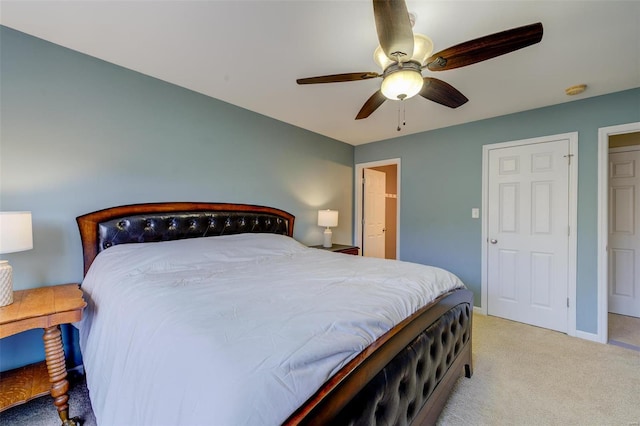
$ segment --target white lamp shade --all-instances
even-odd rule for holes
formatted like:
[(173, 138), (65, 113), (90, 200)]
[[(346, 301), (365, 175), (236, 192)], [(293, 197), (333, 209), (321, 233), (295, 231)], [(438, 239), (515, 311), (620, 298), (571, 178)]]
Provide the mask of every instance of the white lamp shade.
[(318, 226), (331, 227), (336, 227), (338, 224), (338, 211), (332, 210), (326, 209), (328, 210), (318, 210)]
[(0, 253), (9, 253), (29, 250), (33, 248), (32, 230), (32, 219), (31, 212), (0, 212)]

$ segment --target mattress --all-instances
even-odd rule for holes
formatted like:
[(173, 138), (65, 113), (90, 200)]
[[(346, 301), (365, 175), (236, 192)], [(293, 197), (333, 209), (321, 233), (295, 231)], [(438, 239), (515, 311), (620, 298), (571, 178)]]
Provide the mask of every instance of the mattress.
[(456, 276), (442, 269), (412, 263), (339, 254), (307, 247), (289, 237), (273, 234), (241, 234), (235, 235), (152, 243), (118, 245), (101, 252), (95, 259), (82, 285), (88, 304), (82, 321), (78, 324), (82, 354), (93, 410), (100, 425), (134, 424), (139, 425), (264, 425), (280, 424), (346, 363), (388, 330), (442, 294), (464, 286)]

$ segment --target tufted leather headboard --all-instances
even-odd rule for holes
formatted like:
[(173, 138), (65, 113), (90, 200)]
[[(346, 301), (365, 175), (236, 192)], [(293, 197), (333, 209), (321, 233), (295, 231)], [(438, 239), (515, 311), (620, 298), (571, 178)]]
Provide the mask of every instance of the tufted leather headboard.
[(83, 247), (85, 275), (98, 253), (114, 245), (132, 243), (151, 242), (246, 233), (274, 233), (293, 236), (294, 216), (284, 211), (269, 207), (241, 204), (213, 203), (183, 203), (161, 203), (139, 204), (109, 208), (77, 217)]

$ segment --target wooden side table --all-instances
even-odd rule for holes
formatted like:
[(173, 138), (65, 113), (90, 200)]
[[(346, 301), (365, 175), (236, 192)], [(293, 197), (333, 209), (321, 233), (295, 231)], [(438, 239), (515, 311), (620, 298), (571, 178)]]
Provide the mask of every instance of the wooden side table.
[(340, 253), (343, 253), (353, 255), (359, 255), (359, 247), (355, 246), (338, 244), (332, 244), (332, 246), (327, 248), (322, 245), (318, 245), (310, 246), (312, 248), (322, 249)]
[(68, 418), (68, 394), (69, 384), (66, 379), (67, 374), (63, 344), (59, 325), (79, 321), (82, 317), (82, 310), (86, 305), (78, 284), (63, 285), (23, 290), (14, 292), (14, 303), (0, 308), (0, 339), (31, 329), (42, 328), (46, 361), (46, 371), (40, 363), (3, 373), (3, 379), (0, 383), (0, 411), (41, 395), (42, 383), (46, 383), (41, 377), (45, 371), (48, 375), (49, 389), (63, 426), (74, 426), (80, 423), (78, 418)]

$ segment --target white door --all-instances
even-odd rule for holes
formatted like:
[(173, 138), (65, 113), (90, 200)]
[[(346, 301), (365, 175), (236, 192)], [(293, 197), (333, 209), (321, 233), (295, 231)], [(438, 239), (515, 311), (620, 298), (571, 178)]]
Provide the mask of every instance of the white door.
[(617, 149), (609, 154), (609, 280), (609, 312), (636, 317), (640, 317), (640, 236), (638, 232), (640, 225), (640, 153), (639, 146), (625, 148), (628, 150)]
[(364, 169), (363, 214), (364, 225), (363, 246), (363, 256), (385, 258), (385, 204), (386, 174), (382, 172), (370, 169)]
[(495, 149), (489, 151), (487, 242), (487, 310), (488, 314), (563, 332), (568, 330), (569, 217), (569, 139), (551, 140), (542, 142)]

